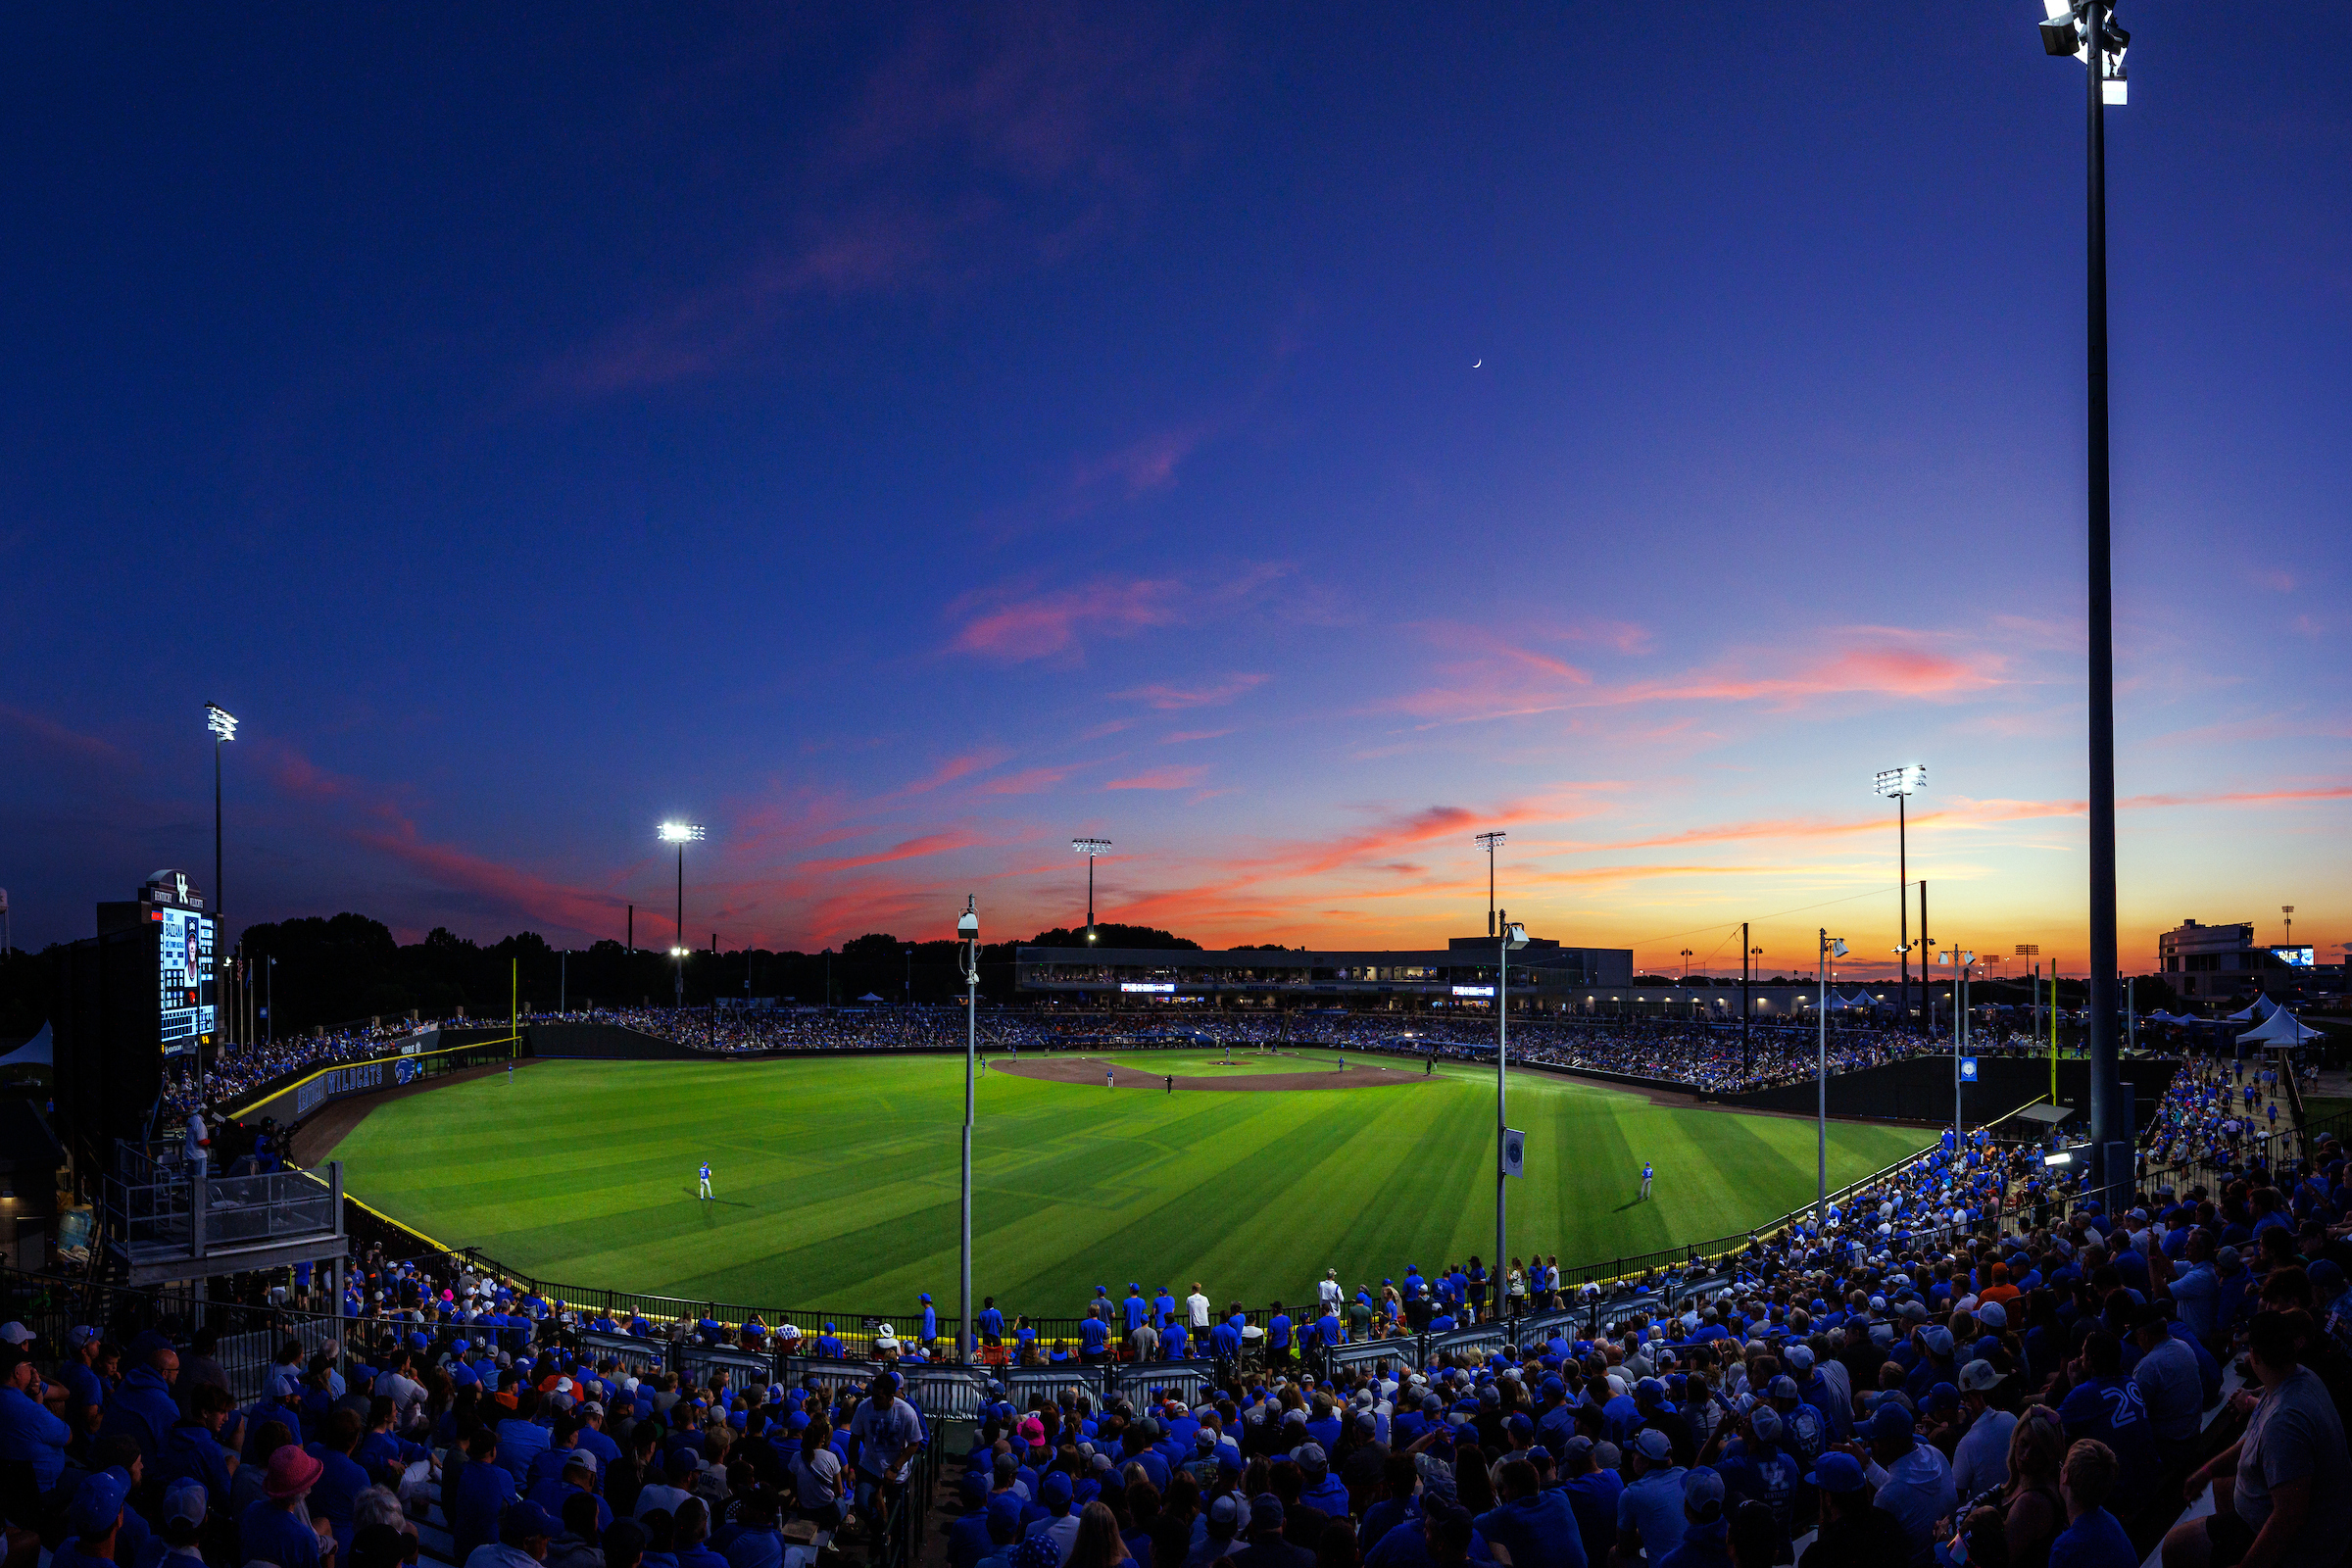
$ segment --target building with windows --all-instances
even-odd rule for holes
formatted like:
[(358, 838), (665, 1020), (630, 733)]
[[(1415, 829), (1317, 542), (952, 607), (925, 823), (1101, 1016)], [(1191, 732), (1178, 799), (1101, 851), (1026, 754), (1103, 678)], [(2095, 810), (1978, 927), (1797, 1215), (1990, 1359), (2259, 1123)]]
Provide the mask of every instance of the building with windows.
[[(1454, 938), (1442, 950), (1346, 952), (1271, 949), (1201, 951), (1020, 947), (1015, 954), (1015, 988), (1027, 1002), (1062, 999), (1091, 1005), (1271, 1008), (1308, 1006), (1412, 1012), (1459, 1008), (1491, 1011), (1495, 1002), (1497, 952), (1494, 938)], [(1583, 1011), (1588, 995), (1600, 987), (1629, 988), (1633, 977), (1632, 950), (1570, 948), (1550, 940), (1531, 939), (1526, 948), (1511, 955), (1507, 972), (1512, 1011)]]
[(2208, 927), (2190, 918), (2173, 930), (2159, 935), (2159, 971), (2183, 999), (2201, 1001), (2229, 1001), (2259, 992), (2279, 995), (2295, 993), (2341, 974), (2330, 965), (2326, 971), (2315, 964), (2313, 949), (2257, 946), (2252, 922)]

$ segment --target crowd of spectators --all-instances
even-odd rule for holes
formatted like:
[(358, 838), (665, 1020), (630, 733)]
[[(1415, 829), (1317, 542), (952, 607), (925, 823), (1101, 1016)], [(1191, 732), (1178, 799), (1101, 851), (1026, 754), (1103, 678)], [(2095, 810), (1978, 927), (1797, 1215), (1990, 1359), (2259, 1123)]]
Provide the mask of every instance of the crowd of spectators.
[[(1410, 1362), (1332, 1358), (1320, 1343), (1330, 1293), (1314, 1286), (1315, 1334), (1249, 1341), (1204, 1300), (1104, 1300), (1109, 1354), (1164, 1348), (1166, 1326), (1206, 1326), (1210, 1385), (1194, 1396), (1103, 1401), (1085, 1368), (1016, 1406), (996, 1383), (959, 1453), (903, 1374), (931, 1351), (923, 1319), (899, 1346), (842, 1345), (885, 1363), (846, 1390), (796, 1360), (769, 1374), (632, 1377), (578, 1339), (595, 1319), (447, 1259), (354, 1268), (350, 1357), (288, 1347), (256, 1400), (233, 1399), (208, 1341), (76, 1329), (58, 1347), (0, 1326), (0, 1446), (12, 1559), (37, 1536), (65, 1568), (110, 1561), (151, 1568), (172, 1552), (215, 1565), (385, 1568), (415, 1553), (412, 1518), (445, 1529), (466, 1568), (784, 1568), (876, 1529), (927, 1448), (950, 1476), (949, 1568), (1217, 1568), (1775, 1564), (2132, 1566), (2157, 1547), (2165, 1564), (2335, 1564), (2352, 1537), (2352, 1467), (2343, 1439), (2352, 1376), (2345, 1159), (2332, 1140), (2276, 1170), (2225, 1161), (2217, 1188), (2155, 1186), (2113, 1219), (2023, 1151), (1977, 1140), (1937, 1148), (1810, 1222), (1756, 1240), (1736, 1257), (1521, 1335)], [(1406, 1273), (1393, 1289), (1358, 1288), (1335, 1336), (1491, 1314), (1510, 1283), (1448, 1269)], [(772, 1347), (775, 1331), (703, 1321), (616, 1327)], [(1530, 1309), (1582, 1298), (1529, 1261)], [(2212, 1484), (2212, 1510), (2180, 1514)]]

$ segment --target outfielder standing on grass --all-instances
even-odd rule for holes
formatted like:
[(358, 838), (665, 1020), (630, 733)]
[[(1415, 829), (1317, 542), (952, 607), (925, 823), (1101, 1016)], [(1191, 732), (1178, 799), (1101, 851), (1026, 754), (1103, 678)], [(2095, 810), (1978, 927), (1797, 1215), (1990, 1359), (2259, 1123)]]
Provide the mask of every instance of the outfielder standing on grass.
[(699, 1170), (699, 1199), (710, 1200), (712, 1196), (711, 1178), (712, 1172), (710, 1164), (707, 1160), (701, 1163)]
[(1645, 1200), (1651, 1197), (1653, 1173), (1652, 1163), (1645, 1160), (1642, 1170), (1639, 1198)]

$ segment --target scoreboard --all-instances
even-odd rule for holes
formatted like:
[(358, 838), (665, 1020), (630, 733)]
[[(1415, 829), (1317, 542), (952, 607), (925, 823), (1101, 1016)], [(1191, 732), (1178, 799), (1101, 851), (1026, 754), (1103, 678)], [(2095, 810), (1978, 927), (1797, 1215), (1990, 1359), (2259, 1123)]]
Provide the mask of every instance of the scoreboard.
[(215, 1035), (217, 1010), (214, 971), (214, 920), (190, 910), (165, 907), (153, 911), (160, 931), (158, 976), (162, 1050), (169, 1054), (194, 1048)]
[(137, 920), (155, 934), (154, 978), (161, 1051), (169, 1056), (216, 1042), (218, 1013), (215, 956), (217, 921), (203, 912), (203, 897), (183, 873), (168, 870), (155, 872), (140, 889), (135, 906)]

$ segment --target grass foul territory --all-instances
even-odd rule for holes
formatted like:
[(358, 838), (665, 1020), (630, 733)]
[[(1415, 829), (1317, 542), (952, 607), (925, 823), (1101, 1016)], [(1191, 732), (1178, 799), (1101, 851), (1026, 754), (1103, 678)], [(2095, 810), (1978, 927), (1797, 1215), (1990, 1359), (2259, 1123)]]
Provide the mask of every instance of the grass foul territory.
[[(922, 1290), (954, 1312), (961, 1058), (870, 1056), (750, 1063), (544, 1061), (378, 1105), (338, 1147), (348, 1189), (405, 1224), (554, 1281), (775, 1306), (905, 1311)], [(1492, 1072), (1442, 1066), (1424, 1083), (1335, 1087), (1396, 1059), (1307, 1051), (1275, 1060), (1208, 1052), (1110, 1053), (1121, 1088), (986, 1072), (979, 1082), (975, 1157), (975, 1291), (1013, 1312), (1075, 1314), (1102, 1284), (1119, 1296), (1131, 1280), (1184, 1294), (1199, 1279), (1216, 1299), (1309, 1301), (1326, 1266), (1353, 1288), (1490, 1251), (1493, 1230), (1494, 1101)], [(1801, 1119), (1656, 1105), (1637, 1093), (1527, 1072), (1511, 1078), (1510, 1121), (1527, 1132), (1527, 1177), (1510, 1183), (1510, 1248), (1575, 1262), (1642, 1252), (1738, 1232), (1808, 1200), (1814, 1190), (1814, 1126)], [(1832, 1124), (1829, 1178), (1835, 1189), (1922, 1148), (1932, 1135), (1885, 1126)], [(1334, 1088), (1141, 1090), (1126, 1081), (1276, 1070), (1330, 1073)], [(1636, 1200), (1643, 1160), (1656, 1164), (1654, 1198)], [(712, 1165), (714, 1199), (697, 1199), (697, 1166)]]

